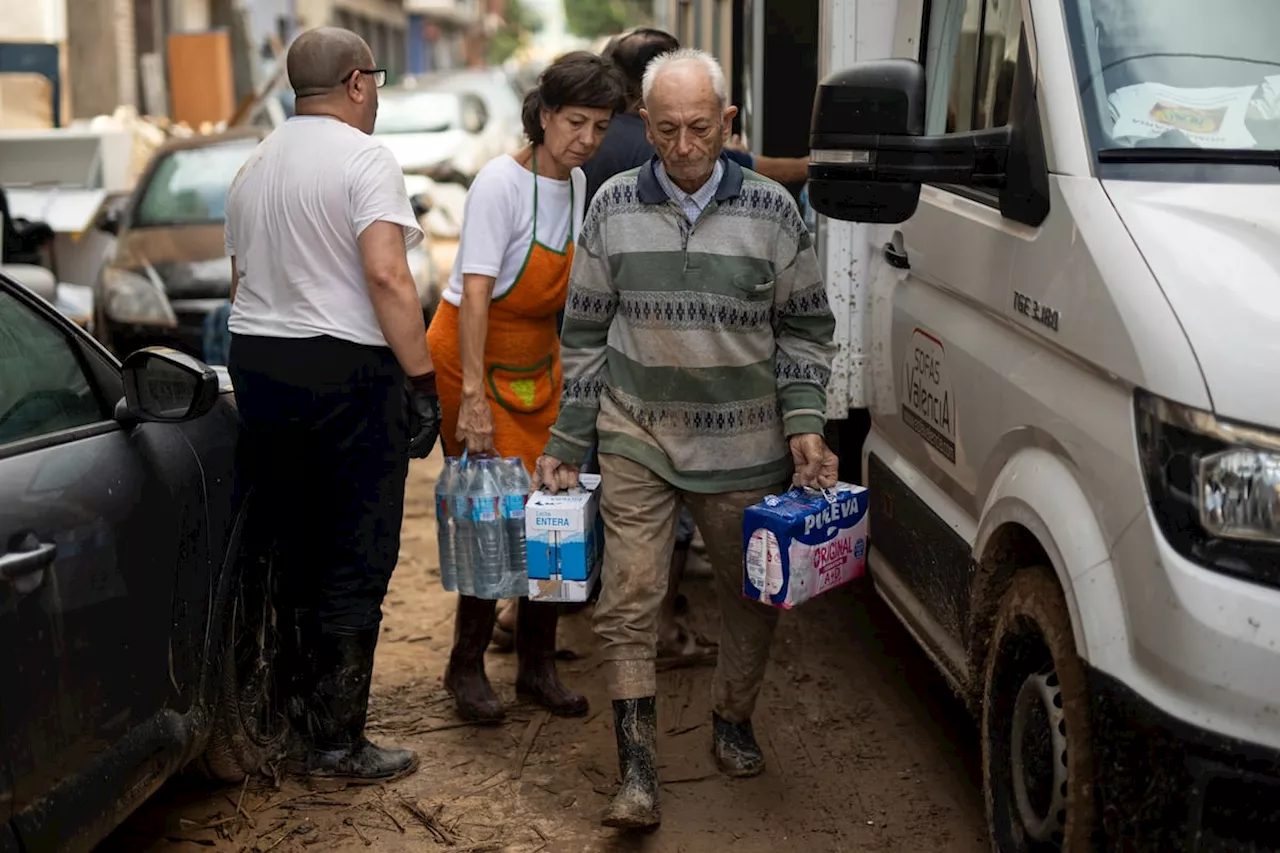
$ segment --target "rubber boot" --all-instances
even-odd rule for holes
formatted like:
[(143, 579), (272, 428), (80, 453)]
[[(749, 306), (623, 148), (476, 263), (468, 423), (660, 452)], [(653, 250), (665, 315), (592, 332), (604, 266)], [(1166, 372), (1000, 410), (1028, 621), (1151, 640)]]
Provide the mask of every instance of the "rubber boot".
[(499, 722), (505, 717), (505, 708), (488, 681), (484, 668), (484, 653), (492, 637), (496, 616), (496, 601), (460, 595), (456, 616), (454, 644), (444, 679), (444, 686), (454, 698), (458, 714), (463, 720), (483, 722)]
[(518, 695), (525, 695), (557, 716), (576, 717), (587, 715), (590, 705), (586, 697), (571, 690), (561, 682), (556, 667), (556, 638), (559, 615), (557, 604), (531, 601), (523, 598), (519, 600), (516, 631), (518, 670), (516, 686)]
[(733, 778), (745, 778), (759, 775), (765, 768), (764, 755), (755, 738), (751, 721), (738, 724), (732, 723), (713, 713), (713, 752), (717, 765), (722, 772)]
[(308, 738), (311, 748), (295, 761), (293, 769), (306, 775), (359, 783), (385, 782), (400, 778), (417, 768), (417, 755), (409, 750), (380, 748), (363, 736), (379, 627), (355, 630), (323, 625), (316, 634), (312, 650), (316, 677), (308, 715)]
[[(313, 601), (305, 593), (305, 581), (286, 574), (286, 568), (277, 568), (274, 574), (273, 605), (276, 616), (276, 633), (279, 645), (274, 662), (277, 697), (289, 723), (289, 753), (303, 756), (310, 748), (308, 729), (309, 703), (314, 692), (315, 674), (312, 660), (313, 648), (319, 627)], [(252, 571), (269, 572), (269, 562), (252, 563)], [(276, 556), (275, 567), (293, 566), (294, 562)]]
[(603, 816), (602, 824), (609, 827), (628, 829), (653, 829), (661, 823), (658, 794), (656, 740), (656, 697), (630, 700), (614, 700), (615, 733), (622, 781), (619, 789)]
[(314, 681), (313, 667), (309, 655), (316, 634), (315, 611), (309, 608), (291, 606), (287, 603), (277, 603), (279, 650), (276, 660), (277, 688), (290, 728), (290, 751), (305, 752), (310, 746), (307, 734), (308, 724), (308, 704), (313, 693)]

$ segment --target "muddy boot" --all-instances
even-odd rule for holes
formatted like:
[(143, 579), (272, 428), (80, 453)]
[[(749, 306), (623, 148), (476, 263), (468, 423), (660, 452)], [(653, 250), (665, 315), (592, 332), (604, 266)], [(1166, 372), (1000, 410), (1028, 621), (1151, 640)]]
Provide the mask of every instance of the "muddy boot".
[(455, 638), (443, 685), (454, 698), (459, 716), (464, 720), (482, 722), (498, 722), (505, 717), (505, 708), (488, 681), (484, 668), (484, 653), (491, 639), (495, 623), (497, 602), (460, 595), (455, 624)]
[(315, 675), (310, 655), (318, 629), (313, 610), (288, 606), (276, 603), (279, 650), (275, 660), (277, 693), (289, 724), (288, 749), (291, 756), (303, 756), (311, 747), (308, 731), (309, 701), (314, 692)]
[(589, 705), (586, 697), (571, 690), (561, 682), (556, 667), (556, 638), (559, 615), (557, 604), (533, 602), (523, 598), (519, 600), (516, 626), (517, 642), (518, 672), (516, 685), (517, 693), (528, 697), (557, 716), (568, 717), (585, 716), (589, 710)]
[[(314, 602), (304, 596), (305, 584), (295, 577), (289, 577), (281, 570), (273, 574), (272, 602), (276, 617), (277, 652), (273, 661), (277, 699), (289, 724), (288, 751), (291, 755), (303, 755), (311, 748), (308, 733), (309, 705), (314, 692), (316, 678), (313, 659), (319, 628)], [(270, 567), (265, 562), (252, 564), (251, 570), (266, 576)], [(286, 561), (277, 557), (276, 566), (285, 565)]]
[(755, 738), (752, 725), (749, 720), (740, 724), (731, 723), (713, 712), (713, 751), (717, 765), (722, 772), (731, 777), (744, 778), (759, 775), (765, 769), (765, 761), (762, 751)]
[(602, 825), (626, 829), (652, 829), (660, 824), (658, 793), (656, 742), (656, 697), (647, 697), (642, 699), (614, 701), (615, 730), (622, 781), (619, 789), (603, 816)]
[(314, 692), (308, 704), (308, 748), (290, 762), (290, 769), (303, 775), (339, 780), (358, 784), (391, 781), (405, 776), (417, 768), (417, 755), (409, 750), (380, 748), (364, 737), (368, 700), (378, 631), (376, 627), (357, 631), (325, 626), (315, 634), (315, 643), (311, 650), (316, 674)]

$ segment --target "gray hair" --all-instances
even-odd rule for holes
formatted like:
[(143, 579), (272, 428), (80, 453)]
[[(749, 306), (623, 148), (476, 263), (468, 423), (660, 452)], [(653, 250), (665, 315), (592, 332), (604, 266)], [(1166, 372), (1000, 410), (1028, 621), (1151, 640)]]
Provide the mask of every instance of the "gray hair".
[(683, 48), (661, 55), (651, 61), (645, 69), (642, 82), (642, 97), (647, 103), (656, 81), (663, 71), (674, 65), (682, 63), (693, 63), (702, 67), (709, 80), (722, 108), (727, 105), (729, 99), (725, 74), (717, 59), (708, 52), (694, 48)]

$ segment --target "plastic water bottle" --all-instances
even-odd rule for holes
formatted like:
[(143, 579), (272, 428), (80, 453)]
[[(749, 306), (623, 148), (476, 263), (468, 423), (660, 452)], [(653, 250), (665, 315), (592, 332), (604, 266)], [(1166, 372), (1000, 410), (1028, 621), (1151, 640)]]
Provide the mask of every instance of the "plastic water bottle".
[(531, 479), (521, 459), (517, 458), (503, 459), (503, 524), (508, 551), (509, 569), (506, 597), (527, 596), (527, 560), (525, 516), (525, 505), (531, 489)]
[(453, 481), (453, 494), (447, 509), (453, 522), (452, 526), (454, 547), (454, 575), (457, 592), (472, 597), (475, 593), (474, 563), (472, 551), (475, 540), (469, 497), (469, 491), (475, 468), (474, 463), (469, 463), (465, 454), (458, 462)]
[(435, 493), (438, 549), (442, 584), (445, 590), (452, 592), (457, 590), (457, 534), (451, 504), (458, 500), (459, 484), (459, 466), (457, 457), (446, 458), (444, 467), (437, 482)]
[(503, 581), (507, 573), (508, 555), (502, 522), (502, 492), (498, 484), (497, 467), (492, 459), (483, 459), (474, 463), (467, 490), (472, 528), (472, 566), (476, 597), (494, 599), (501, 598)]

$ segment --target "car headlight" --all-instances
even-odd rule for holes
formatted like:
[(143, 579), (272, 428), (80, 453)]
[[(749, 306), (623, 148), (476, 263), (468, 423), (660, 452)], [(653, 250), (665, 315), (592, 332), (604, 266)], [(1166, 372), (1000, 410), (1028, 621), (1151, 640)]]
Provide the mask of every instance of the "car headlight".
[(1179, 405), (1141, 392), (1136, 397), (1137, 432), (1149, 497), (1155, 517), (1166, 539), (1181, 555), (1210, 569), (1280, 587), (1280, 433), (1222, 420), (1210, 413)]
[(162, 284), (153, 272), (145, 275), (109, 267), (102, 272), (102, 293), (105, 314), (112, 320), (119, 323), (176, 327), (178, 323)]

